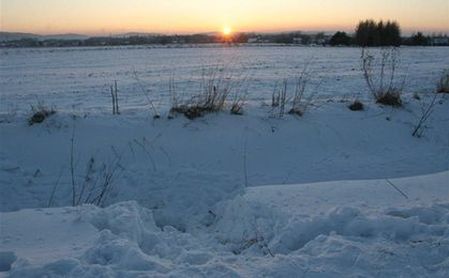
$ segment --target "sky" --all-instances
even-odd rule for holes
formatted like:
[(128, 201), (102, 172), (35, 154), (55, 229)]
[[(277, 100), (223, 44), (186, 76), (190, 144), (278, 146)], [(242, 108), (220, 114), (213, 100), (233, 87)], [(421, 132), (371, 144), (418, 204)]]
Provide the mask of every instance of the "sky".
[(40, 34), (77, 33), (101, 35), (129, 32), (190, 33), (220, 31), (226, 28), (237, 32), (260, 31), (289, 31), (293, 30), (314, 31), (334, 31), (338, 30), (351, 31), (360, 19), (390, 19), (398, 21), (405, 32), (412, 32), (416, 31), (449, 33), (449, 0), (252, 0), (0, 0), (0, 27), (2, 31), (39, 33)]

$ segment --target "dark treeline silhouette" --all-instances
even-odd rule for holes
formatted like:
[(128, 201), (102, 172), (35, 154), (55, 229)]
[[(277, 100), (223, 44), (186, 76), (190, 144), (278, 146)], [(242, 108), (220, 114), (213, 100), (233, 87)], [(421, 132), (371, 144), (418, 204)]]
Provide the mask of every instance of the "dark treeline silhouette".
[(403, 44), (405, 45), (420, 46), (427, 46), (432, 44), (432, 37), (423, 35), (422, 31), (417, 33), (413, 34), (412, 36), (403, 40)]
[(0, 47), (65, 47), (126, 46), (149, 45), (218, 44), (221, 43), (230, 45), (247, 43), (258, 44), (278, 44), (346, 46), (397, 46), (401, 45), (420, 46), (449, 46), (449, 40), (448, 35), (438, 34), (427, 36), (420, 32), (415, 33), (408, 37), (401, 38), (401, 30), (399, 24), (394, 21), (380, 21), (366, 20), (360, 22), (356, 27), (354, 34), (350, 34), (340, 31), (331, 36), (321, 32), (312, 34), (299, 32), (271, 33), (237, 33), (226, 36), (217, 33), (211, 34), (175, 35), (152, 35), (97, 37), (93, 37), (85, 39), (73, 39), (69, 40), (59, 39), (50, 39), (42, 40), (34, 38), (25, 38), (17, 40), (4, 41), (0, 41)]
[(158, 45), (181, 44), (210, 44), (223, 43), (230, 44), (253, 43), (291, 44), (311, 45), (309, 44), (325, 45), (330, 37), (323, 33), (309, 34), (304, 34), (300, 32), (289, 32), (287, 33), (272, 33), (268, 34), (246, 33), (236, 33), (229, 36), (225, 36), (218, 34), (204, 34), (182, 35), (156, 35), (140, 36), (118, 37), (92, 37), (87, 39), (71, 40), (42, 40), (31, 38), (0, 42), (0, 47), (64, 47), (87, 46), (117, 46), (140, 45)]
[(143, 45), (156, 45), (179, 44), (201, 44), (224, 43), (246, 43), (248, 40), (248, 36), (242, 32), (228, 37), (224, 37), (219, 35), (197, 34), (189, 35), (165, 35), (143, 36), (115, 37), (92, 37), (87, 39), (69, 40), (54, 39), (48, 40), (42, 40), (30, 38), (8, 41), (4, 42), (0, 42), (0, 46), (5, 47), (70, 47), (83, 46), (87, 47), (92, 46), (120, 46)]
[(338, 31), (340, 32), (336, 32), (331, 38), (329, 42), (329, 45), (334, 46), (349, 46), (354, 44), (354, 41), (352, 37), (350, 36), (345, 32)]
[(349, 45), (366, 47), (373, 46), (398, 46), (402, 45), (417, 46), (449, 46), (449, 40), (447, 35), (439, 34), (434, 34), (430, 36), (426, 36), (421, 32), (415, 33), (408, 37), (401, 37), (401, 29), (398, 23), (394, 21), (381, 21), (377, 22), (373, 20), (366, 20), (358, 23), (355, 30), (355, 34), (352, 36), (340, 31), (335, 33), (331, 38), (328, 45), (335, 46), (351, 46)]
[(382, 21), (376, 22), (373, 20), (360, 21), (356, 28), (355, 37), (356, 43), (360, 46), (399, 46), (401, 43), (401, 32), (400, 27), (398, 23), (394, 21), (390, 21), (384, 22)]

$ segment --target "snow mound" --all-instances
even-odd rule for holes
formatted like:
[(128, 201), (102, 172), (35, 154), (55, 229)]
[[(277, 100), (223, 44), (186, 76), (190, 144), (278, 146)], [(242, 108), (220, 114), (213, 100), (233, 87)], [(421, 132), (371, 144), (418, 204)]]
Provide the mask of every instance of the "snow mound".
[[(290, 223), (273, 241), (273, 249), (278, 253), (286, 254), (300, 249), (319, 236), (332, 234), (346, 237), (362, 239), (372, 239), (396, 242), (419, 242), (423, 238), (441, 238), (449, 236), (449, 226), (447, 220), (449, 216), (449, 211), (446, 205), (440, 205), (437, 209), (444, 210), (444, 217), (440, 218), (441, 221), (429, 224), (421, 222), (418, 216), (412, 215), (406, 218), (387, 215), (378, 215), (375, 217), (369, 217), (363, 214), (359, 209), (353, 208), (338, 208), (323, 217), (317, 217), (307, 221), (302, 221)], [(429, 212), (433, 210), (427, 208), (414, 208), (416, 212), (425, 211)], [(436, 219), (439, 215), (430, 216)], [(401, 211), (396, 211), (397, 215), (400, 215)]]
[(153, 232), (159, 230), (156, 226), (153, 218), (153, 214), (151, 210), (139, 206), (137, 202), (133, 201), (123, 202), (112, 205), (106, 209), (99, 209), (93, 206), (85, 206), (84, 211), (83, 218), (94, 226), (99, 230), (109, 230), (112, 234), (126, 238), (135, 242), (141, 242), (145, 236), (146, 233)]
[[(302, 215), (295, 210), (293, 201), (287, 204), (292, 207), (288, 211), (276, 204), (276, 196), (267, 196), (263, 200), (255, 198), (254, 191), (258, 191), (259, 197), (271, 191), (271, 187), (262, 187), (218, 203), (209, 212), (209, 220), (197, 224), (197, 228), (182, 232), (171, 226), (158, 227), (154, 218), (154, 209), (145, 208), (133, 201), (118, 203), (105, 208), (85, 206), (78, 209), (66, 208), (27, 210), (2, 214), (6, 220), (5, 238), (13, 239), (15, 228), (20, 226), (18, 214), (24, 219), (38, 219), (54, 231), (72, 231), (91, 236), (77, 242), (77, 252), (64, 252), (62, 257), (35, 261), (28, 256), (38, 250), (42, 257), (75, 244), (62, 238), (58, 245), (42, 247), (32, 236), (27, 236), (33, 232), (22, 228), (23, 242), (22, 247), (2, 241), (2, 271), (13, 277), (247, 277), (427, 277), (449, 277), (449, 201), (425, 205), (409, 200), (393, 208), (369, 209), (365, 206), (353, 206), (342, 204), (325, 211), (317, 205), (315, 214)], [(437, 185), (442, 174), (416, 178), (416, 180), (432, 180)], [(276, 190), (293, 193), (293, 186), (277, 186)], [(318, 197), (312, 192), (302, 198), (311, 199), (325, 196), (322, 190)], [(326, 184), (316, 184), (317, 188), (326, 189)], [(346, 191), (341, 181), (340, 191)], [(413, 185), (407, 189), (411, 195)], [(404, 179), (413, 184), (412, 178)], [(296, 191), (301, 191), (299, 184)]]

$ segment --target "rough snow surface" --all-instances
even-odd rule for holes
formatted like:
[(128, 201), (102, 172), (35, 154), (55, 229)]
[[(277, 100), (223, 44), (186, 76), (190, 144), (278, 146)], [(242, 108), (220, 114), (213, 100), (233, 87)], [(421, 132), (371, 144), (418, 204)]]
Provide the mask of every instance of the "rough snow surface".
[(200, 223), (190, 232), (181, 231), (171, 226), (158, 226), (154, 217), (154, 210), (144, 208), (132, 201), (115, 204), (103, 209), (92, 206), (73, 208), (34, 209), (2, 214), (2, 241), (0, 245), (3, 257), (10, 258), (8, 267), (2, 265), (3, 271), (10, 268), (9, 277), (88, 277), (220, 277), (446, 277), (449, 273), (449, 171), (432, 175), (390, 180), (407, 195), (408, 200), (383, 180), (363, 181), (348, 181), (314, 184), (269, 186), (252, 188), (232, 199), (218, 203), (211, 210), (211, 218), (206, 223)]

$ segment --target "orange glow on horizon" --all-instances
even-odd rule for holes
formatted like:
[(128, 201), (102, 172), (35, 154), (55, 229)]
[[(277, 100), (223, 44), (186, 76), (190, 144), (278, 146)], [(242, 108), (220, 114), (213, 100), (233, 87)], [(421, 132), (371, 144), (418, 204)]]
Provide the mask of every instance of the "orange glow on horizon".
[(199, 33), (221, 31), (223, 35), (230, 35), (236, 30), (242, 32), (291, 31), (295, 30), (312, 31), (334, 31), (339, 30), (352, 31), (360, 19), (390, 19), (398, 21), (404, 31), (449, 32), (449, 21), (446, 14), (449, 9), (449, 1), (445, 0), (323, 0), (318, 1), (302, 0), (215, 0), (212, 6), (210, 0), (66, 0), (41, 0), (37, 1), (23, 0), (1, 0), (0, 25), (1, 31), (42, 33), (43, 34), (66, 33), (84, 33), (90, 35), (105, 35), (114, 33), (137, 32), (174, 33)]

